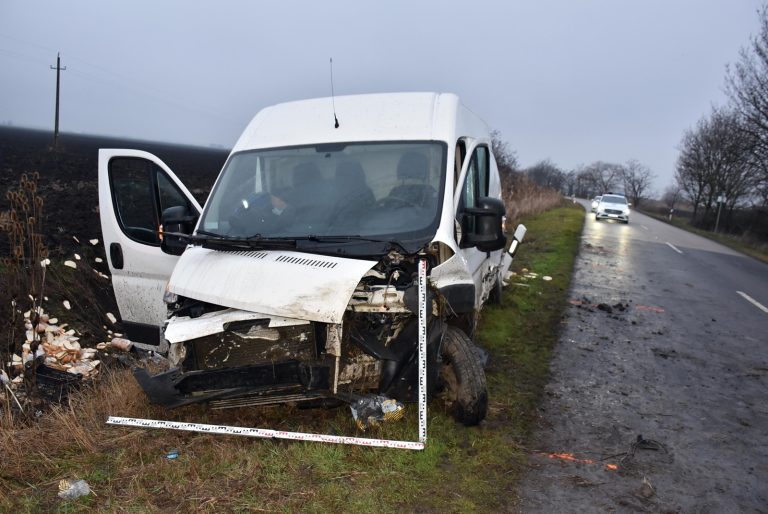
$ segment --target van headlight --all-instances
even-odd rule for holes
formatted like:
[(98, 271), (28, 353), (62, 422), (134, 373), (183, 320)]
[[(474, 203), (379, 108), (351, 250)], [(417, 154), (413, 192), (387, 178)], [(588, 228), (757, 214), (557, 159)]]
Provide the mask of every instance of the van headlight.
[(169, 305), (174, 304), (178, 302), (178, 295), (177, 295), (169, 290), (169, 282), (166, 283), (163, 296), (163, 300), (165, 304)]

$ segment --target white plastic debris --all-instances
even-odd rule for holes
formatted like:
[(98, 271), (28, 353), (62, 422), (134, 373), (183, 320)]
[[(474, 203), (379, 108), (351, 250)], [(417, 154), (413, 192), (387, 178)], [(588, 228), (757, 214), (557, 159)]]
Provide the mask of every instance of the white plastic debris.
[(40, 263), (41, 267), (45, 267), (51, 264), (51, 263), (50, 259), (47, 258), (40, 261)]
[(62, 302), (64, 307), (68, 310), (72, 309), (71, 308), (71, 305), (69, 301), (67, 300), (65, 300)]
[(104, 260), (99, 257), (96, 257), (95, 260), (96, 263), (102, 263), (103, 261)]
[(72, 237), (74, 241), (78, 243), (79, 244), (80, 242), (78, 238), (77, 237), (73, 235)]
[(61, 480), (59, 483), (59, 490), (58, 497), (69, 500), (78, 498), (82, 496), (86, 496), (90, 494), (91, 490), (87, 482), (83, 480), (69, 481), (71, 480)]
[(64, 265), (74, 269), (78, 268), (75, 262), (71, 260), (68, 260), (64, 262)]
[(74, 252), (74, 256), (75, 260), (81, 260), (81, 256), (79, 254), (75, 253)]
[(130, 340), (122, 338), (113, 338), (109, 344), (110, 347), (120, 350), (125, 351), (130, 351), (133, 344)]
[(99, 243), (99, 239), (93, 238), (95, 239), (90, 239), (90, 243), (95, 246), (96, 245)]
[(543, 275), (542, 280), (547, 281), (551, 281), (552, 279), (552, 277), (550, 276), (544, 276)]
[(109, 319), (110, 323), (115, 324), (117, 320), (116, 319), (116, 318), (112, 313), (108, 312), (107, 311), (106, 316)]

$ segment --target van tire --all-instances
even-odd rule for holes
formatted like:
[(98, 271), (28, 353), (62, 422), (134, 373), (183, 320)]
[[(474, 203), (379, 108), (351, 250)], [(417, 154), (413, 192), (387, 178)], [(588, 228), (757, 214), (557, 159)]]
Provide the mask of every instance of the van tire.
[(473, 343), (466, 334), (456, 327), (448, 326), (445, 331), (441, 348), (442, 365), (440, 370), (439, 381), (442, 391), (441, 396), (447, 408), (456, 421), (460, 422), (467, 426), (478, 425), (485, 417), (487, 412), (488, 396), (485, 375)]
[(493, 286), (491, 290), (487, 301), (488, 305), (502, 305), (503, 290), (503, 286), (501, 277), (499, 276)]

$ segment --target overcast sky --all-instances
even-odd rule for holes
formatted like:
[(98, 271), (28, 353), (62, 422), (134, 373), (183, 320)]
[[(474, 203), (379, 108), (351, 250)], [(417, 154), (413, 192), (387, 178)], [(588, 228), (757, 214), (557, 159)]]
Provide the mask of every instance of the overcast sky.
[(453, 91), (494, 129), (498, 129), (525, 167), (547, 158), (566, 171), (596, 160), (623, 162), (635, 157), (659, 175), (654, 186), (659, 193), (671, 181), (682, 133), (716, 105), (727, 102), (723, 90), (726, 64), (737, 59), (739, 50), (759, 28), (756, 12), (761, 0), (628, 0), (392, 1), (156, 1), (134, 0), (122, 2), (1, 0), (0, 9), (0, 123), (43, 128), (53, 126), (56, 52), (63, 60), (60, 130), (230, 148), (253, 115), (261, 108), (277, 102), (330, 95), (329, 56), (334, 58), (335, 94), (399, 91)]

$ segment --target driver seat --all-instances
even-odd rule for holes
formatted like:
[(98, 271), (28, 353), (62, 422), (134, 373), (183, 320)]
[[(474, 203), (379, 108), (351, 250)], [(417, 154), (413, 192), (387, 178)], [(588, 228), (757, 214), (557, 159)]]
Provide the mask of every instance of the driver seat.
[(401, 183), (393, 188), (389, 193), (389, 197), (396, 198), (408, 204), (425, 207), (430, 205), (437, 201), (437, 192), (434, 187), (427, 183), (429, 172), (427, 157), (420, 153), (414, 152), (407, 152), (401, 156), (397, 168), (397, 177)]

